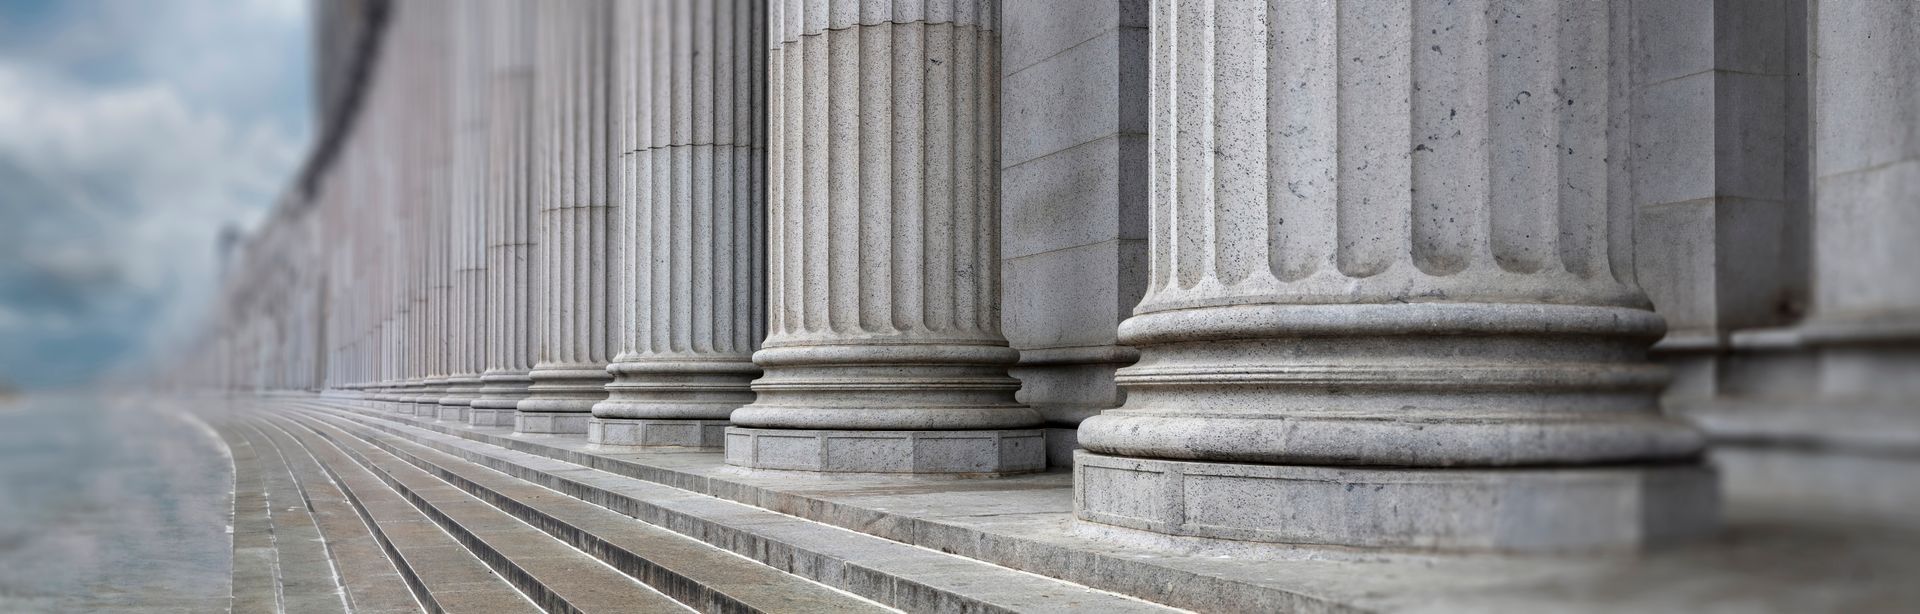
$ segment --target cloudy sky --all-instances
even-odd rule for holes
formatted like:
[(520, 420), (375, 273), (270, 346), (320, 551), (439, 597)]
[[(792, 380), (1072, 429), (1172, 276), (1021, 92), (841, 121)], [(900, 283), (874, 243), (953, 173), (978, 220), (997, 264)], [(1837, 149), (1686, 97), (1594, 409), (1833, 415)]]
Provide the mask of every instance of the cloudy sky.
[(192, 326), (210, 296), (217, 274), (215, 238), (226, 224), (247, 229), (258, 223), (299, 162), (310, 137), (306, 0), (0, 0), (0, 377), (21, 388), (78, 386), (111, 369), (134, 369)]

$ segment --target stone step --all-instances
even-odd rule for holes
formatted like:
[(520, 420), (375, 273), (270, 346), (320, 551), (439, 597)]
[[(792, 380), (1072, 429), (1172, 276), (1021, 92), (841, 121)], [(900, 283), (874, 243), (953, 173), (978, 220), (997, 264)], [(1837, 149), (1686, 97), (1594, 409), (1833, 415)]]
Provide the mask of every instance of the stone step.
[(325, 473), (311, 453), (278, 425), (255, 419), (250, 423), (271, 441), (286, 461), (319, 530), (339, 581), (345, 589), (349, 610), (360, 613), (416, 612), (422, 609), (404, 578), (385, 553), (379, 542), (337, 484)]
[(269, 500), (259, 461), (259, 452), (250, 441), (230, 424), (217, 424), (215, 429), (230, 450), (234, 466), (234, 486), (232, 532), (232, 612), (277, 612), (280, 606), (280, 595), (277, 584), (277, 558), (274, 552), (274, 539)]
[(403, 496), (467, 548), (548, 612), (689, 612), (689, 608), (575, 548), (437, 478), (415, 466), (326, 422), (276, 415), (269, 420), (295, 422), (328, 440)]
[(940, 552), (631, 477), (617, 475), (529, 453), (517, 451), (322, 404), (303, 403), (304, 414), (364, 432), (371, 439), (409, 441), (737, 553), (770, 566), (909, 612), (1099, 612), (1104, 614), (1180, 611), (1153, 603), (947, 553)]
[(259, 470), (271, 523), (278, 611), (294, 613), (332, 614), (346, 612), (345, 596), (323, 538), (282, 450), (252, 424), (235, 424), (228, 426), (247, 441)]
[(339, 427), (569, 544), (703, 612), (897, 612), (867, 599), (743, 558), (739, 555), (584, 501), (576, 499), (425, 446), (390, 436), (381, 436), (356, 424), (336, 422)]
[(542, 612), (538, 606), (404, 497), (330, 441), (311, 430), (276, 420), (277, 424), (311, 454), (327, 477), (339, 487), (421, 604), (428, 612)]

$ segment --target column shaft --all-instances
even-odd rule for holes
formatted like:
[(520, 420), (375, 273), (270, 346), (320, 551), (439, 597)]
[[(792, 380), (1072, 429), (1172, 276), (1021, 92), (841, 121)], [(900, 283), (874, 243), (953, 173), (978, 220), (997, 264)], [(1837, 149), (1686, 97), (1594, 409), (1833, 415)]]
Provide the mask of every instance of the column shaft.
[[(768, 175), (770, 336), (753, 360), (767, 371), (753, 386), (758, 399), (731, 415), (736, 426), (727, 443), (729, 462), (760, 467), (861, 471), (1016, 471), (1038, 468), (1038, 431), (1022, 431), (1012, 440), (998, 430), (1037, 426), (1039, 415), (1012, 399), (1018, 384), (1006, 371), (1017, 357), (999, 331), (999, 63), (997, 0), (910, 1), (866, 5), (850, 0), (776, 0), (770, 15)], [(923, 446), (914, 431), (971, 430), (978, 435), (945, 442), (969, 450), (938, 461), (912, 451)], [(870, 431), (870, 436), (840, 443), (886, 451), (858, 461), (827, 446), (829, 430)], [(786, 456), (784, 439), (802, 435), (758, 429), (808, 429), (823, 452)]]
[(531, 396), (519, 403), (515, 430), (530, 433), (587, 433), (591, 407), (604, 398), (612, 346), (619, 333), (616, 268), (622, 248), (616, 223), (614, 130), (609, 126), (611, 3), (602, 0), (542, 5), (539, 15), (536, 115), (542, 124), (536, 134), (542, 231), (540, 240), (543, 296), (540, 360), (531, 373)]
[(533, 121), (533, 16), (531, 3), (499, 0), (488, 3), (490, 56), (488, 124), (488, 173), (486, 178), (487, 292), (487, 361), (480, 398), (475, 400), (468, 420), (475, 426), (512, 426), (518, 402), (528, 396), (529, 373), (536, 359), (535, 293), (542, 288), (536, 280), (534, 230), (539, 223), (533, 199), (532, 129)]
[(764, 2), (724, 0), (648, 0), (616, 4), (617, 37), (614, 80), (620, 129), (622, 224), (626, 240), (621, 305), (625, 322), (620, 353), (609, 368), (616, 380), (607, 385), (609, 399), (595, 406), (589, 441), (605, 444), (719, 446), (729, 413), (754, 399), (749, 383), (761, 372), (750, 360), (765, 334), (764, 193), (762, 101)]
[(1566, 0), (1342, 3), (1293, 2), (1199, 3), (1159, 0), (1153, 13), (1151, 273), (1145, 297), (1119, 332), (1143, 357), (1116, 377), (1128, 396), (1123, 406), (1082, 422), (1078, 512), (1085, 519), (1163, 532), (1247, 540), (1479, 549), (1613, 547), (1702, 532), (1712, 524), (1712, 476), (1696, 462), (1702, 444), (1697, 432), (1660, 414), (1654, 399), (1666, 376), (1645, 354), (1664, 329), (1634, 282), (1623, 163), (1625, 82), (1614, 52), (1625, 50), (1624, 13), (1607, 4)]

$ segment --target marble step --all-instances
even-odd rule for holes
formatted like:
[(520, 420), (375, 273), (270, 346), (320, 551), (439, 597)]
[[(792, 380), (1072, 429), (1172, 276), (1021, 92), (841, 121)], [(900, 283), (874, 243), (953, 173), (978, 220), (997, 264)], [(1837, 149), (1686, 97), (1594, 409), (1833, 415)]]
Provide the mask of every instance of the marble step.
[(385, 451), (319, 420), (274, 416), (271, 421), (293, 421), (323, 437), (407, 499), (434, 522), (548, 612), (690, 612), (688, 607), (616, 570), (597, 559), (484, 502)]
[(702, 612), (738, 613), (757, 612), (895, 612), (874, 602), (744, 558), (736, 554), (604, 508), (501, 473), (437, 450), (394, 437), (382, 436), (351, 423), (334, 423), (384, 450), (583, 551)]
[(762, 563), (909, 612), (1098, 612), (1102, 614), (1181, 611), (1130, 597), (907, 544), (643, 480), (605, 472), (323, 404), (304, 403), (304, 413), (349, 428), (357, 428), (371, 441), (408, 441), (729, 550)]
[(420, 611), (421, 607), (404, 578), (384, 552), (379, 542), (337, 484), (325, 473), (311, 453), (278, 425), (255, 418), (249, 422), (274, 445), (286, 462), (319, 530), (339, 583), (344, 587), (349, 610), (358, 613), (378, 614)]
[(333, 614), (347, 611), (345, 595), (331, 555), (307, 500), (293, 473), (285, 451), (250, 421), (232, 426), (248, 442), (260, 467), (273, 528), (276, 577), (279, 594), (278, 611), (294, 613)]
[(341, 490), (425, 610), (431, 612), (541, 612), (534, 602), (391, 487), (329, 440), (308, 429), (279, 420), (271, 420), (310, 453), (325, 474)]
[(278, 567), (269, 498), (260, 461), (260, 452), (233, 424), (219, 424), (214, 428), (229, 449), (234, 466), (234, 487), (232, 531), (232, 612), (277, 612), (281, 601), (278, 585)]

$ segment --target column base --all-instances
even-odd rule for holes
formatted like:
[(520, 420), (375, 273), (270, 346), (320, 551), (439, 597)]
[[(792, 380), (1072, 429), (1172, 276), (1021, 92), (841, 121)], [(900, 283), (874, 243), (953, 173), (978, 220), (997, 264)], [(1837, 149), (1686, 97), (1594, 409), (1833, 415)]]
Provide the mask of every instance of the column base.
[(1037, 429), (938, 431), (882, 431), (771, 429), (730, 427), (725, 430), (725, 459), (728, 464), (750, 468), (826, 472), (865, 473), (969, 474), (997, 475), (1036, 472), (1046, 469), (1044, 431)]
[(1081, 450), (1075, 456), (1075, 514), (1082, 520), (1173, 535), (1261, 542), (1439, 550), (1518, 552), (1633, 551), (1710, 536), (1718, 529), (1719, 503), (1716, 472), (1703, 464), (1503, 469), (1415, 469), (1241, 464), (1116, 457)]
[(514, 417), (515, 434), (587, 434), (591, 414), (586, 412), (538, 412), (518, 411)]
[(475, 407), (470, 409), (467, 414), (468, 425), (479, 427), (510, 427), (515, 425), (516, 410), (512, 409), (484, 408)]
[(725, 430), (730, 423), (725, 420), (626, 419), (594, 417), (588, 423), (588, 441), (593, 444), (627, 446), (667, 446), (719, 448), (724, 445)]

